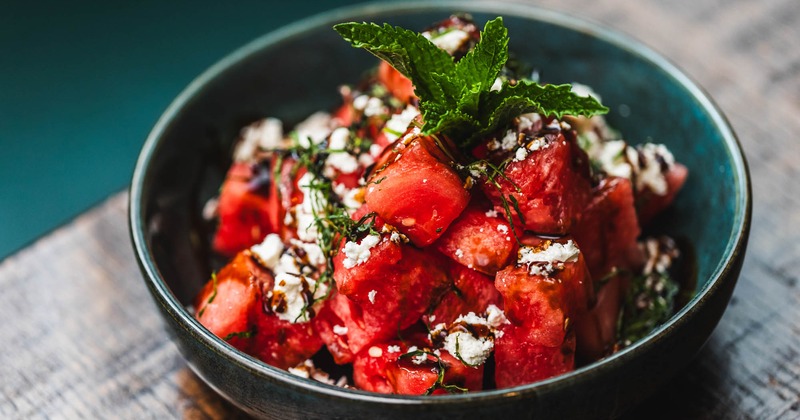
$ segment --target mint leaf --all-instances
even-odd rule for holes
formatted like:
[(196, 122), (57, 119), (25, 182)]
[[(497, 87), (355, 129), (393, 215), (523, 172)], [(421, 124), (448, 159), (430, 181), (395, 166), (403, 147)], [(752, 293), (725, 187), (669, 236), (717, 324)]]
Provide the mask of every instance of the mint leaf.
[(463, 148), (467, 148), (523, 113), (535, 112), (560, 118), (567, 114), (591, 116), (605, 113), (609, 110), (592, 97), (582, 97), (572, 93), (570, 85), (540, 85), (528, 80), (521, 80), (513, 84), (504, 81), (499, 92), (491, 90), (508, 59), (508, 32), (501, 17), (487, 22), (475, 47), (456, 63), (451, 56), (420, 34), (386, 24), (382, 26), (366, 23), (342, 23), (333, 28), (355, 47), (363, 48), (385, 61), (411, 80), (420, 101), (420, 109), (425, 123), (421, 131), (426, 135), (443, 133)]
[(419, 33), (402, 28), (386, 24), (379, 26), (373, 23), (357, 23), (352, 22), (339, 24), (333, 27), (341, 36), (355, 47), (363, 48), (389, 64), (414, 82), (416, 95), (421, 99), (437, 102), (443, 95), (434, 78), (434, 73), (448, 73), (453, 72), (455, 65), (451, 56), (424, 37)]
[(499, 17), (486, 23), (479, 43), (460, 60), (456, 64), (455, 68), (457, 78), (468, 86), (478, 84), (479, 91), (489, 91), (508, 58), (508, 30), (503, 26), (502, 19)]

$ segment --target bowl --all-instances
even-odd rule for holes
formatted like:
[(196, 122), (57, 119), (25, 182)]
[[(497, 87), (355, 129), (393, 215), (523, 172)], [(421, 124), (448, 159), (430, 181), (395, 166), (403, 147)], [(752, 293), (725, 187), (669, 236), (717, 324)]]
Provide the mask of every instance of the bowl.
[[(740, 271), (750, 227), (751, 194), (746, 161), (729, 123), (705, 93), (669, 61), (629, 37), (592, 22), (535, 6), (482, 2), (379, 3), (340, 9), (294, 23), (243, 46), (199, 76), (175, 99), (149, 134), (135, 168), (130, 189), (130, 233), (142, 274), (174, 340), (192, 370), (213, 389), (249, 414), (269, 418), (388, 418), (537, 417), (580, 418), (617, 416), (650, 394), (698, 353), (724, 312)], [(212, 258), (201, 218), (203, 203), (218, 190), (230, 161), (232, 143), (242, 126), (265, 116), (274, 116), (291, 125), (318, 109), (330, 109), (339, 101), (337, 86), (354, 82), (378, 62), (369, 53), (350, 47), (330, 27), (342, 21), (386, 22), (418, 30), (455, 12), (469, 12), (480, 23), (502, 15), (511, 37), (510, 48), (520, 59), (538, 69), (543, 80), (550, 83), (579, 82), (593, 87), (611, 110), (607, 120), (631, 140), (664, 142), (690, 171), (690, 179), (669, 212), (659, 219), (658, 227), (692, 244), (696, 255), (696, 294), (666, 323), (635, 344), (611, 356), (558, 377), (514, 388), (433, 397), (381, 395), (315, 383), (272, 367), (238, 351), (200, 325), (187, 308), (211, 271)]]

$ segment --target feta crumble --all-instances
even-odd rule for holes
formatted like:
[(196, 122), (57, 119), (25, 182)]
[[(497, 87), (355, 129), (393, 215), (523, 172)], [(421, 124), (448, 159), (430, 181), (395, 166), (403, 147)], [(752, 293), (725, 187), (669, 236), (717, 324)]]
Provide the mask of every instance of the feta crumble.
[(383, 131), (390, 143), (393, 142), (399, 138), (402, 134), (406, 132), (411, 122), (420, 115), (420, 111), (415, 107), (409, 104), (401, 113), (393, 114), (384, 126)]
[(333, 333), (337, 335), (346, 335), (348, 332), (348, 328), (343, 326), (338, 325), (334, 325), (333, 329)]
[(284, 250), (284, 245), (279, 235), (272, 233), (267, 235), (261, 243), (251, 247), (250, 251), (263, 266), (271, 270), (275, 269), (279, 262)]
[(328, 137), (332, 129), (332, 119), (329, 113), (323, 112), (316, 112), (297, 125), (295, 131), (299, 145), (306, 148), (310, 147), (313, 144), (319, 144)]
[(374, 304), (377, 293), (377, 291), (375, 290), (371, 290), (368, 294), (368, 298), (370, 302), (370, 303)]
[(362, 239), (361, 243), (358, 243), (351, 241), (346, 242), (343, 250), (346, 257), (343, 261), (344, 267), (349, 269), (363, 263), (369, 259), (371, 248), (378, 244), (382, 238), (378, 235), (368, 235)]
[(564, 244), (556, 242), (547, 241), (540, 247), (522, 246), (518, 252), (518, 258), (517, 263), (520, 265), (527, 265), (529, 273), (533, 275), (549, 276), (554, 271), (554, 263), (561, 263), (577, 261), (580, 251), (572, 240), (569, 240)]
[(462, 30), (456, 28), (452, 28), (437, 34), (432, 34), (429, 32), (423, 32), (422, 35), (430, 40), (438, 47), (452, 55), (461, 48), (462, 45), (469, 40), (469, 34)]

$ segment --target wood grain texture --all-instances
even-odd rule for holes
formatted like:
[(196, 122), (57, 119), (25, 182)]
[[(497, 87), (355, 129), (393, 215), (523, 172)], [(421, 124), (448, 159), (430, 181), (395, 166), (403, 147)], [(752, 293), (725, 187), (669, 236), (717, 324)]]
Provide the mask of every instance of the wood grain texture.
[[(677, 64), (708, 91), (729, 118), (745, 149), (753, 179), (754, 207), (751, 241), (742, 274), (729, 308), (705, 348), (687, 370), (679, 373), (660, 393), (628, 415), (632, 418), (800, 418), (800, 292), (797, 273), (790, 267), (800, 259), (800, 163), (800, 4), (795, 0), (692, 0), (623, 2), (618, 0), (544, 0), (537, 4), (578, 13), (633, 35)], [(157, 311), (139, 275), (126, 229), (126, 195), (120, 194), (0, 263), (0, 337), (0, 418), (235, 418), (243, 415), (202, 383), (188, 368), (165, 333)]]

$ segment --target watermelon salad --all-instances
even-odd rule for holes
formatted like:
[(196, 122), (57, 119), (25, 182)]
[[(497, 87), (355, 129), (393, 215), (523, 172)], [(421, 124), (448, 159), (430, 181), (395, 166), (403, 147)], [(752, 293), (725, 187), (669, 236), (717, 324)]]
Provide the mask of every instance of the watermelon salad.
[(338, 108), (316, 112), (289, 129), (275, 118), (264, 118), (243, 128), (218, 196), (209, 201), (204, 213), (215, 228), (211, 247), (229, 262), (212, 275), (193, 303), (196, 317), (206, 328), (236, 348), (269, 364), (314, 381), (379, 393), (428, 395), (511, 387), (550, 378), (609, 355), (644, 336), (671, 316), (678, 287), (669, 270), (679, 253), (670, 237), (642, 237), (642, 229), (673, 201), (688, 173), (663, 144), (630, 144), (606, 124), (597, 94), (584, 85), (541, 85), (522, 65), (508, 59), (508, 34), (499, 17), (480, 30), (469, 16), (454, 15), (420, 33), (387, 25), (348, 23), (334, 27), (345, 40), (384, 59), (363, 81), (340, 87), (342, 101)]

